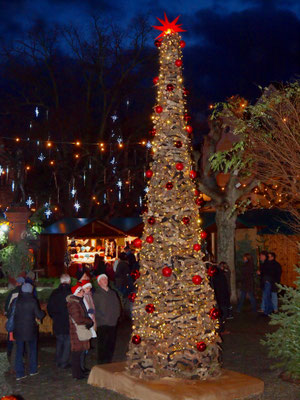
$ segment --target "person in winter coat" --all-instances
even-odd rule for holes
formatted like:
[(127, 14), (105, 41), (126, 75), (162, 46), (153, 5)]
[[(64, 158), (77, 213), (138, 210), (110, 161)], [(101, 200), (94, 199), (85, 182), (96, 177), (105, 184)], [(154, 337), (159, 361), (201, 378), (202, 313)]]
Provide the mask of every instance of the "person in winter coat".
[(270, 267), (273, 279), (271, 291), (271, 299), (273, 310), (273, 312), (277, 313), (278, 311), (278, 298), (277, 294), (278, 290), (277, 284), (279, 284), (281, 279), (282, 269), (281, 265), (277, 262), (276, 258), (276, 254), (273, 252), (269, 252), (268, 255), (269, 269)]
[(14, 320), (14, 329), (13, 334), (16, 341), (16, 351), (15, 368), (17, 381), (26, 377), (24, 368), (23, 357), (24, 349), (26, 343), (29, 350), (29, 373), (31, 376), (38, 373), (37, 350), (38, 323), (44, 318), (45, 312), (40, 309), (38, 302), (33, 295), (33, 286), (28, 283), (24, 283), (21, 288), (21, 291), (17, 299)]
[(256, 301), (254, 295), (254, 265), (252, 256), (248, 253), (246, 253), (243, 257), (244, 264), (242, 268), (242, 277), (240, 297), (239, 303), (237, 309), (238, 312), (242, 312), (241, 311), (246, 295), (248, 294), (251, 303), (252, 311), (256, 313)]
[(110, 363), (112, 359), (115, 347), (117, 328), (117, 324), (121, 311), (120, 302), (116, 293), (108, 287), (108, 278), (106, 274), (102, 274), (97, 277), (98, 287), (94, 295), (94, 301), (96, 313), (97, 330), (98, 340), (97, 346), (98, 352), (98, 363), (101, 364)]
[(128, 295), (130, 292), (130, 287), (129, 289), (130, 284), (129, 280), (130, 276), (130, 272), (129, 263), (128, 263), (126, 254), (123, 251), (119, 256), (119, 261), (116, 268), (115, 275), (115, 285), (118, 291), (124, 296)]
[(81, 361), (84, 356), (85, 351), (89, 349), (90, 345), (90, 340), (80, 341), (77, 334), (76, 325), (85, 325), (88, 330), (93, 326), (93, 321), (89, 317), (86, 309), (83, 302), (84, 291), (81, 284), (77, 283), (76, 285), (71, 288), (72, 294), (66, 298), (69, 315), (70, 338), (71, 344), (71, 354), (72, 374), (73, 378), (77, 379), (83, 379), (85, 376), (84, 372), (81, 367)]
[(129, 245), (127, 245), (124, 249), (125, 254), (126, 252), (127, 259), (129, 266), (130, 272), (131, 272), (136, 269), (139, 269), (139, 266), (136, 260), (136, 258), (134, 254), (133, 254)]
[(53, 322), (53, 330), (56, 337), (56, 365), (60, 368), (66, 368), (70, 366), (69, 362), (70, 354), (70, 346), (69, 323), (69, 316), (67, 306), (66, 297), (71, 294), (71, 286), (70, 288), (71, 279), (68, 274), (63, 274), (60, 278), (60, 284), (58, 288), (53, 291), (49, 299), (47, 307), (48, 314), (52, 318)]
[(262, 293), (262, 297), (261, 308), (259, 311), (259, 312), (263, 312), (264, 308), (264, 298), (263, 294), (264, 288), (264, 279), (266, 271), (267, 271), (268, 255), (267, 251), (261, 251), (259, 255), (259, 268), (257, 272), (260, 278), (260, 286)]

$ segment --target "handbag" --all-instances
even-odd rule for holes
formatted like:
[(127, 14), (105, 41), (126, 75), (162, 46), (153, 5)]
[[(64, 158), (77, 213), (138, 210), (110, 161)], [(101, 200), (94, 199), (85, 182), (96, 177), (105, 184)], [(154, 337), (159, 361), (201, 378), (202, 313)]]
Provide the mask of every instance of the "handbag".
[(73, 318), (71, 316), (71, 319), (75, 325), (76, 331), (79, 341), (87, 341), (91, 339), (92, 338), (92, 334), (90, 330), (84, 325), (79, 325), (75, 322)]

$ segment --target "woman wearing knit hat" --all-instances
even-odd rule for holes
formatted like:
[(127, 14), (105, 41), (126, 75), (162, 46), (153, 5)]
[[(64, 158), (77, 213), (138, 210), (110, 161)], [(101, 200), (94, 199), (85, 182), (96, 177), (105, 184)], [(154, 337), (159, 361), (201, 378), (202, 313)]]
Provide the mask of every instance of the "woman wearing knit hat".
[(76, 379), (83, 379), (85, 376), (80, 364), (80, 360), (84, 355), (85, 351), (89, 349), (90, 345), (89, 340), (80, 341), (77, 332), (76, 325), (85, 325), (88, 330), (93, 326), (93, 322), (91, 318), (89, 318), (87, 311), (83, 302), (84, 291), (81, 284), (77, 283), (76, 285), (71, 288), (72, 294), (66, 298), (69, 315), (70, 330), (71, 352), (72, 376)]

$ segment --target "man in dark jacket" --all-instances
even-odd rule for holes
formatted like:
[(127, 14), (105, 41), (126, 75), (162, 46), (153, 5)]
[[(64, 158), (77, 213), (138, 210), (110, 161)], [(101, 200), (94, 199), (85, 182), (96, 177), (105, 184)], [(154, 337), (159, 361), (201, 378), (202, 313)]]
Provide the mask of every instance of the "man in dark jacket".
[(116, 293), (108, 287), (108, 277), (104, 274), (102, 274), (97, 277), (97, 281), (99, 286), (96, 290), (94, 297), (95, 313), (97, 325), (97, 333), (98, 363), (103, 364), (110, 363), (112, 359), (115, 347), (116, 340), (117, 324), (121, 311), (119, 299)]
[(29, 371), (30, 375), (34, 375), (38, 373), (37, 370), (38, 366), (37, 359), (37, 340), (38, 330), (37, 321), (38, 323), (45, 317), (45, 312), (40, 309), (38, 302), (33, 296), (33, 286), (28, 283), (24, 283), (21, 288), (21, 291), (17, 299), (14, 321), (14, 329), (13, 334), (16, 341), (16, 351), (15, 368), (17, 381), (26, 377), (24, 368), (23, 357), (24, 349), (26, 343), (29, 350)]
[(138, 263), (137, 263), (135, 255), (132, 252), (130, 246), (127, 245), (124, 249), (124, 251), (127, 257), (127, 259), (129, 266), (130, 272), (132, 272), (134, 270), (139, 268)]
[(60, 284), (58, 288), (53, 291), (49, 299), (47, 307), (48, 314), (52, 318), (53, 322), (53, 330), (56, 337), (56, 365), (61, 368), (66, 368), (72, 365), (69, 364), (70, 350), (69, 319), (69, 315), (67, 307), (66, 297), (72, 293), (70, 285), (71, 279), (68, 274), (63, 274), (60, 278)]
[(271, 299), (273, 308), (273, 312), (277, 313), (278, 311), (278, 298), (277, 294), (278, 290), (277, 284), (279, 284), (281, 279), (282, 269), (281, 265), (276, 260), (276, 255), (273, 251), (268, 253), (268, 258), (269, 268), (270, 268), (273, 279), (271, 293)]
[(115, 285), (118, 290), (122, 295), (123, 297), (127, 296), (130, 292), (130, 286), (129, 282), (130, 272), (129, 263), (128, 263), (126, 254), (122, 251), (119, 256), (119, 262), (118, 262), (115, 274)]

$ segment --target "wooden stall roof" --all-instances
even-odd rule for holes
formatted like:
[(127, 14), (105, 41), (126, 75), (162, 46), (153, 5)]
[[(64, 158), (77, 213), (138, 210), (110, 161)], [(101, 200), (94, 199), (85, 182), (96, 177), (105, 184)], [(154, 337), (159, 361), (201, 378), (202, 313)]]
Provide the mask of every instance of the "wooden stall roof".
[(125, 237), (128, 235), (120, 229), (113, 226), (108, 223), (98, 219), (82, 218), (65, 218), (58, 221), (44, 229), (44, 231), (40, 234), (45, 235), (63, 235), (81, 237), (101, 237), (106, 238)]

